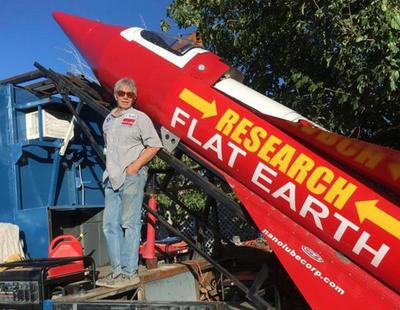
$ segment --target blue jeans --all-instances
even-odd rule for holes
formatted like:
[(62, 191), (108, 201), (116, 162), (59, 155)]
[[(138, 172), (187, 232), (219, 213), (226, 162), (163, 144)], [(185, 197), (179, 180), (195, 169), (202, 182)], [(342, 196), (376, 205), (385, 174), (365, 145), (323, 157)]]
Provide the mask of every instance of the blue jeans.
[(105, 205), (103, 217), (103, 231), (106, 239), (109, 258), (110, 258), (112, 272), (116, 275), (122, 273), (130, 276), (136, 272), (138, 268), (139, 249), (141, 234), (141, 213), (144, 194), (144, 188), (147, 178), (147, 167), (143, 167), (135, 175), (127, 175), (123, 185), (118, 190), (114, 190), (108, 180), (105, 189)]

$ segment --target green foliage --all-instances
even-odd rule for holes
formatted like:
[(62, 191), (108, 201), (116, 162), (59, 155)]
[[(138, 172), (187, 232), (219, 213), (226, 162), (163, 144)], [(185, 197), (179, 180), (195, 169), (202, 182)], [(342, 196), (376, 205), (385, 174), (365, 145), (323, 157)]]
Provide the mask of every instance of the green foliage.
[[(200, 189), (183, 176), (175, 173), (172, 178), (167, 182), (166, 187), (167, 191), (179, 199), (187, 209), (189, 209), (196, 214), (201, 215), (206, 203), (206, 194)], [(157, 193), (158, 206), (162, 214), (168, 209), (174, 216), (170, 219), (176, 224), (181, 223), (188, 215), (187, 211), (183, 209), (178, 205), (163, 192), (162, 191)], [(164, 161), (157, 157), (155, 157), (150, 164), (150, 168), (156, 171), (168, 171), (168, 166)], [(199, 172), (201, 174), (205, 172), (200, 169), (198, 164), (193, 161), (186, 156), (183, 156), (181, 160), (189, 167), (194, 170)], [(165, 176), (165, 173), (157, 173), (157, 184), (163, 184)]]
[[(206, 47), (242, 70), (246, 75), (245, 83), (263, 93), (311, 118), (329, 129), (345, 134), (398, 148), (400, 147), (400, 102), (399, 81), (400, 59), (400, 3), (396, 0), (367, 1), (363, 0), (310, 1), (280, 0), (174, 0), (167, 10), (168, 17), (172, 19), (181, 27), (196, 26), (201, 33)], [(163, 20), (165, 30), (169, 22)]]

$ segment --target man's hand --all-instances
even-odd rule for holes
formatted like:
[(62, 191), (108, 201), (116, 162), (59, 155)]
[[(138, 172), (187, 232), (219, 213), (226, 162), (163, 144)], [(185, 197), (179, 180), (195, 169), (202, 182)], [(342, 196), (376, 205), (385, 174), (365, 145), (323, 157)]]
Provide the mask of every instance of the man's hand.
[(137, 161), (134, 161), (134, 162), (130, 164), (127, 168), (126, 173), (128, 175), (133, 175), (137, 173), (140, 169), (141, 168), (137, 163)]
[(137, 160), (133, 162), (128, 166), (126, 171), (127, 175), (132, 175), (137, 173), (140, 169), (142, 167), (148, 163), (156, 154), (160, 149), (161, 148), (155, 147), (147, 147)]

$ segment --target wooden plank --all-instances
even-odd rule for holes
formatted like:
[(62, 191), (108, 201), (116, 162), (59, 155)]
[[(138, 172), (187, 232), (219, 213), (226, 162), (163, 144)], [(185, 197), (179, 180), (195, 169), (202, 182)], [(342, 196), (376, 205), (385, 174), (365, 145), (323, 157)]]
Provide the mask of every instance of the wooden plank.
[(180, 263), (160, 265), (157, 269), (150, 270), (144, 269), (139, 271), (139, 275), (141, 279), (141, 281), (145, 282), (149, 282), (173, 276), (177, 274), (189, 271), (195, 272), (196, 274), (198, 273), (194, 271), (198, 268), (202, 268), (200, 269), (203, 270), (211, 268), (211, 265), (207, 261), (203, 260), (192, 260), (186, 261)]

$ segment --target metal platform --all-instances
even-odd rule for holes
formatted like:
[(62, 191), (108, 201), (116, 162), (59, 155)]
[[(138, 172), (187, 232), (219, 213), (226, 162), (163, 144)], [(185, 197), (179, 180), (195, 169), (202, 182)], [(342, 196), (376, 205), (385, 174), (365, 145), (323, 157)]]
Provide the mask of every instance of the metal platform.
[[(142, 266), (139, 270), (140, 283), (136, 285), (130, 285), (120, 288), (113, 288), (99, 287), (76, 294), (71, 295), (54, 297), (53, 300), (60, 303), (102, 300), (102, 299), (111, 298), (125, 294), (135, 296), (134, 299), (141, 301), (169, 301), (178, 300), (194, 301), (198, 300), (199, 285), (198, 281), (199, 277), (198, 272), (206, 272), (212, 270), (212, 265), (204, 260), (191, 260), (180, 263), (170, 264), (160, 264), (158, 268), (149, 270)], [(111, 267), (107, 266), (98, 268), (100, 278), (108, 274)]]

